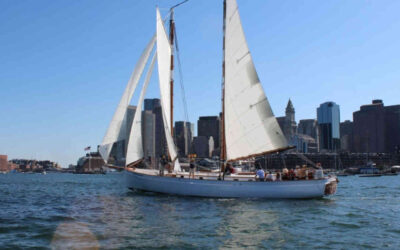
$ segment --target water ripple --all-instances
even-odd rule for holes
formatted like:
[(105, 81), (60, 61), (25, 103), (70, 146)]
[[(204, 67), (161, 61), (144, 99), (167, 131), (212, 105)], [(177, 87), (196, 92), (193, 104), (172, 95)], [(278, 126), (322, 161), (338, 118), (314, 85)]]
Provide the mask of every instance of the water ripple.
[(52, 248), (56, 249), (75, 248), (139, 249), (148, 248), (166, 248), (170, 249), (191, 248), (307, 248), (341, 249), (380, 248), (399, 249), (400, 219), (398, 215), (400, 211), (400, 177), (384, 177), (368, 180), (356, 177), (341, 178), (337, 195), (329, 198), (305, 200), (277, 200), (271, 201), (256, 199), (214, 199), (188, 198), (129, 191), (125, 187), (120, 174), (101, 175), (37, 174), (0, 175), (0, 248)]

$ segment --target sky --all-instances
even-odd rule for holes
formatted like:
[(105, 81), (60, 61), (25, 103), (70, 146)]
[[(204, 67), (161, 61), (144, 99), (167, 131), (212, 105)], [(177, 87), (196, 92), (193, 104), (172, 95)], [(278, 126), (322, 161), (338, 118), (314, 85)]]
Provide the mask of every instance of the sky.
[[(64, 167), (76, 163), (86, 146), (96, 147), (101, 141), (138, 58), (155, 31), (155, 7), (159, 6), (164, 17), (172, 5), (180, 0), (75, 0), (0, 0), (0, 154), (6, 154), (9, 158), (48, 159), (59, 163)], [(352, 113), (362, 105), (371, 103), (372, 99), (382, 99), (385, 105), (400, 104), (400, 0), (298, 0), (237, 0), (245, 34), (258, 74), (275, 115), (281, 117), (290, 97), (296, 110), (296, 120), (316, 118), (316, 109), (322, 102), (333, 101), (340, 105), (341, 120), (352, 120)], [(222, 44), (222, 0), (191, 0), (175, 10), (175, 17), (189, 120), (196, 123), (199, 116), (217, 115), (220, 111)], [(184, 116), (179, 76), (176, 71), (175, 120), (184, 120)], [(156, 70), (149, 85), (146, 98), (159, 98), (158, 80)], [(132, 104), (139, 98), (135, 93)]]

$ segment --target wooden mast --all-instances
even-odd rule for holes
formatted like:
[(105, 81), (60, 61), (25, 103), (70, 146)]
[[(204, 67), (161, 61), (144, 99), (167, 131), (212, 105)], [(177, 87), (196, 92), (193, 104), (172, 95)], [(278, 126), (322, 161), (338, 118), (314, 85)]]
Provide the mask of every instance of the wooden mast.
[(226, 150), (225, 128), (225, 104), (224, 100), (225, 94), (225, 44), (226, 22), (226, 0), (224, 0), (223, 3), (223, 50), (222, 71), (222, 89), (221, 97), (222, 105), (221, 122), (221, 126), (220, 153), (220, 159), (221, 163), (220, 170), (220, 174), (225, 172)]
[[(170, 22), (169, 33), (170, 31), (169, 37), (171, 49), (170, 73), (170, 124), (171, 134), (172, 138), (174, 136), (173, 117), (173, 94), (174, 80), (173, 76), (174, 64), (174, 45), (175, 33), (174, 12), (174, 8), (178, 7), (179, 6), (188, 1), (189, 0), (186, 0), (182, 2), (175, 5), (170, 8)], [(171, 158), (171, 156), (168, 157)]]
[(171, 112), (170, 116), (170, 120), (171, 136), (173, 137), (174, 135), (173, 130), (174, 132), (173, 121), (173, 98), (174, 80), (173, 76), (174, 64), (174, 32), (175, 26), (173, 17), (174, 13), (174, 9), (172, 8), (171, 7), (170, 19), (170, 23), (169, 32), (170, 32), (169, 36), (171, 48), (171, 53), (170, 72), (170, 108)]

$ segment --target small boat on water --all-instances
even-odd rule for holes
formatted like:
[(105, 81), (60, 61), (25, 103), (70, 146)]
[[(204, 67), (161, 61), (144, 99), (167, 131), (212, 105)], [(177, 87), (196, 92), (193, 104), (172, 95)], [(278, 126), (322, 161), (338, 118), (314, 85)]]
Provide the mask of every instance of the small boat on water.
[[(138, 190), (184, 196), (231, 198), (312, 198), (335, 194), (338, 181), (335, 176), (320, 176), (316, 179), (284, 181), (256, 181), (254, 173), (248, 173), (225, 175), (225, 167), (229, 164), (291, 149), (286, 140), (273, 113), (257, 74), (245, 37), (240, 18), (236, 0), (224, 0), (223, 17), (222, 105), (221, 126), (221, 163), (220, 170), (216, 173), (195, 172), (193, 176), (182, 170), (177, 155), (176, 147), (173, 140), (172, 81), (174, 41), (174, 26), (173, 15), (174, 7), (170, 12), (170, 33), (168, 37), (164, 25), (164, 21), (158, 9), (156, 11), (156, 33), (151, 39), (141, 56), (136, 66), (107, 131), (102, 143), (98, 150), (106, 163), (113, 145), (121, 139), (121, 131), (124, 127), (126, 111), (146, 65), (150, 61), (149, 65), (139, 97), (137, 110), (141, 111), (145, 93), (156, 61), (157, 63), (163, 122), (170, 165), (170, 171), (147, 169), (148, 165), (143, 155), (141, 112), (135, 112), (126, 152), (126, 164), (124, 172), (128, 188)], [(151, 58), (153, 47), (157, 47)]]
[(382, 176), (382, 175), (380, 171), (376, 166), (376, 164), (371, 161), (368, 161), (366, 165), (367, 166), (362, 167), (359, 169), (360, 173), (359, 177), (378, 177)]
[(387, 176), (396, 176), (399, 174), (397, 173), (385, 173), (382, 175)]
[(381, 174), (363, 174), (359, 175), (359, 177), (380, 177), (383, 175)]

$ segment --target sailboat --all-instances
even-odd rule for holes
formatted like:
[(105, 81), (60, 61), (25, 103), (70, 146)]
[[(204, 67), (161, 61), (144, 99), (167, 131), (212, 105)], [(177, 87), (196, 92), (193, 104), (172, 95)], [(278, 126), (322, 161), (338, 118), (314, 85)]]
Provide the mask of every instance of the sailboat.
[[(336, 193), (337, 177), (325, 177), (318, 179), (295, 181), (275, 181), (271, 182), (255, 181), (254, 175), (243, 175), (237, 174), (223, 175), (226, 164), (286, 150), (290, 148), (276, 120), (257, 74), (245, 37), (240, 18), (236, 0), (224, 0), (223, 17), (222, 105), (221, 142), (221, 168), (219, 173), (210, 173), (196, 172), (194, 178), (189, 178), (189, 174), (181, 169), (172, 135), (172, 115), (173, 99), (172, 95), (173, 53), (173, 9), (170, 14), (170, 37), (168, 37), (161, 15), (157, 7), (156, 14), (156, 32), (143, 52), (134, 70), (112, 120), (101, 145), (99, 151), (103, 158), (107, 162), (113, 144), (123, 138), (126, 120), (126, 111), (147, 62), (151, 61), (145, 77), (129, 137), (124, 172), (128, 188), (133, 189), (175, 195), (188, 196), (228, 198), (313, 198)], [(144, 163), (141, 129), (141, 111), (144, 95), (156, 60), (157, 62), (163, 122), (169, 157), (173, 171), (165, 174), (157, 170), (140, 168)], [(156, 48), (151, 59), (150, 55), (154, 47)]]

